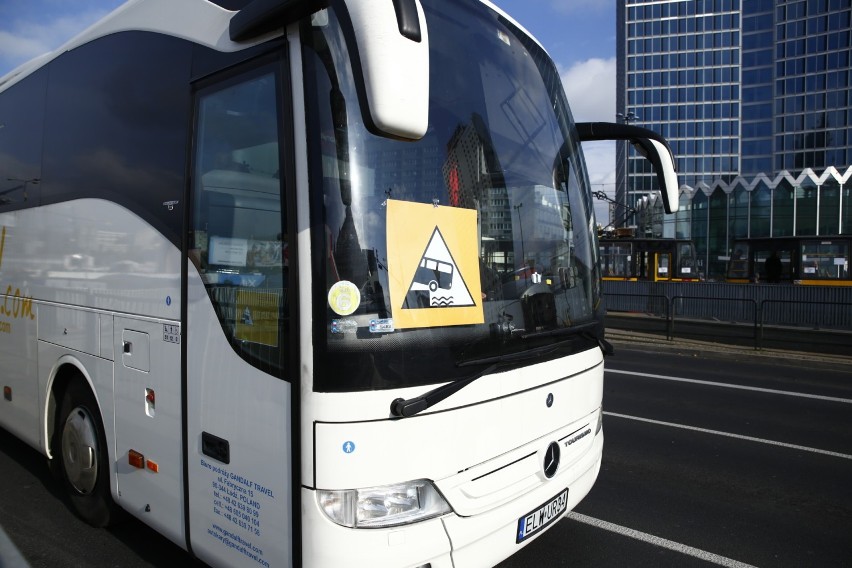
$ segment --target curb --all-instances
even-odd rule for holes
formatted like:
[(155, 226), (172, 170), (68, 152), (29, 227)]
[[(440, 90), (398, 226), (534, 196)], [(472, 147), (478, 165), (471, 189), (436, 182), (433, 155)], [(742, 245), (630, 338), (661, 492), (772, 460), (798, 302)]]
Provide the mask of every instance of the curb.
[(696, 340), (681, 338), (670, 340), (661, 335), (621, 329), (606, 328), (606, 339), (616, 345), (632, 346), (665, 351), (671, 351), (688, 352), (696, 355), (709, 352), (743, 356), (753, 358), (765, 358), (824, 363), (830, 363), (842, 365), (852, 365), (852, 356), (847, 356), (799, 351), (795, 351), (765, 348), (759, 350), (750, 345), (739, 345)]

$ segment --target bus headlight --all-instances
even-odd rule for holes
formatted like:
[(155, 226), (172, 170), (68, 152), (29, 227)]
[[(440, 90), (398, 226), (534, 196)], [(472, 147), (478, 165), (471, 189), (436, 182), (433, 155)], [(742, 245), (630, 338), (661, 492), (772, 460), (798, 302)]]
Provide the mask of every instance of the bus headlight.
[(395, 526), (417, 522), (452, 512), (450, 506), (429, 480), (421, 479), (392, 485), (350, 490), (317, 490), (317, 498), (321, 509), (334, 523), (353, 528), (377, 528)]
[(596, 436), (601, 430), (602, 428), (602, 420), (603, 418), (602, 407), (600, 407), (598, 413), (597, 423), (595, 433)]

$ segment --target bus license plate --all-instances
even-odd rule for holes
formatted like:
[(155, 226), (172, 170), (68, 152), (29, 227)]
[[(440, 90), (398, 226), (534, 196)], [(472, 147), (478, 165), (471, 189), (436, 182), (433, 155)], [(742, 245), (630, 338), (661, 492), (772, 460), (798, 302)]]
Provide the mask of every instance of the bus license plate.
[(568, 489), (566, 489), (533, 511), (520, 518), (518, 522), (518, 526), (516, 543), (520, 543), (529, 537), (541, 531), (552, 522), (557, 519), (566, 511), (568, 502)]

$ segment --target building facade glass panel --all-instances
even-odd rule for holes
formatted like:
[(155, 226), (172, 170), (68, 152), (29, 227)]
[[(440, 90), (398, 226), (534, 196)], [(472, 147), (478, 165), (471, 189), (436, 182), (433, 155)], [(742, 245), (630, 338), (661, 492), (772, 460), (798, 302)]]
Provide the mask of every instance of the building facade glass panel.
[(740, 238), (747, 237), (749, 232), (749, 221), (750, 193), (741, 185), (737, 185), (732, 193), (728, 195), (729, 219), (729, 223), (728, 234), (729, 238)]
[(793, 225), (794, 221), (794, 188), (790, 185), (785, 183), (775, 188), (773, 192), (772, 236), (792, 236), (794, 233)]
[(692, 206), (691, 210), (692, 216), (692, 239), (696, 247), (696, 250), (700, 258), (706, 262), (706, 254), (708, 250), (708, 226), (709, 199), (702, 189), (696, 189), (692, 199)]
[(840, 186), (833, 178), (829, 178), (824, 184), (820, 186), (818, 199), (819, 207), (819, 225), (817, 229), (817, 234), (828, 235), (839, 234), (840, 230)]
[(770, 236), (770, 231), (772, 211), (771, 192), (769, 188), (762, 179), (751, 193), (751, 200), (750, 221), (749, 226), (750, 232), (749, 236), (756, 237), (766, 237)]
[(795, 204), (795, 235), (816, 235), (817, 207), (817, 185), (809, 178), (805, 178), (802, 184), (795, 188), (796, 203)]
[[(661, 0), (617, 0), (618, 119), (656, 130), (669, 139), (677, 160), (680, 183), (687, 187), (689, 230), (681, 229), (680, 215), (674, 223), (676, 234), (689, 233), (706, 259), (726, 256), (733, 238), (744, 230), (750, 236), (763, 236), (852, 234), (852, 48), (852, 0)], [(618, 154), (616, 200), (636, 205), (646, 193), (658, 190), (653, 174), (632, 151)], [(629, 216), (624, 222), (641, 223), (642, 214)]]

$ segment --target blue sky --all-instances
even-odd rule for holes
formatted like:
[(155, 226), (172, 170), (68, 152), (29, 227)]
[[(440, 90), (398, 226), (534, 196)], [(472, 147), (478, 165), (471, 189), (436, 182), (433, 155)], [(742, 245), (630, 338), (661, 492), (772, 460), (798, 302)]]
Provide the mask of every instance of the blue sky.
[[(615, 0), (492, 0), (514, 18), (537, 38), (558, 65), (576, 121), (615, 121)], [(123, 3), (123, 0), (0, 0), (0, 76), (33, 57), (54, 49)], [(593, 189), (614, 195), (614, 142), (600, 142), (584, 145)], [(607, 224), (605, 203), (597, 201), (598, 221)]]

